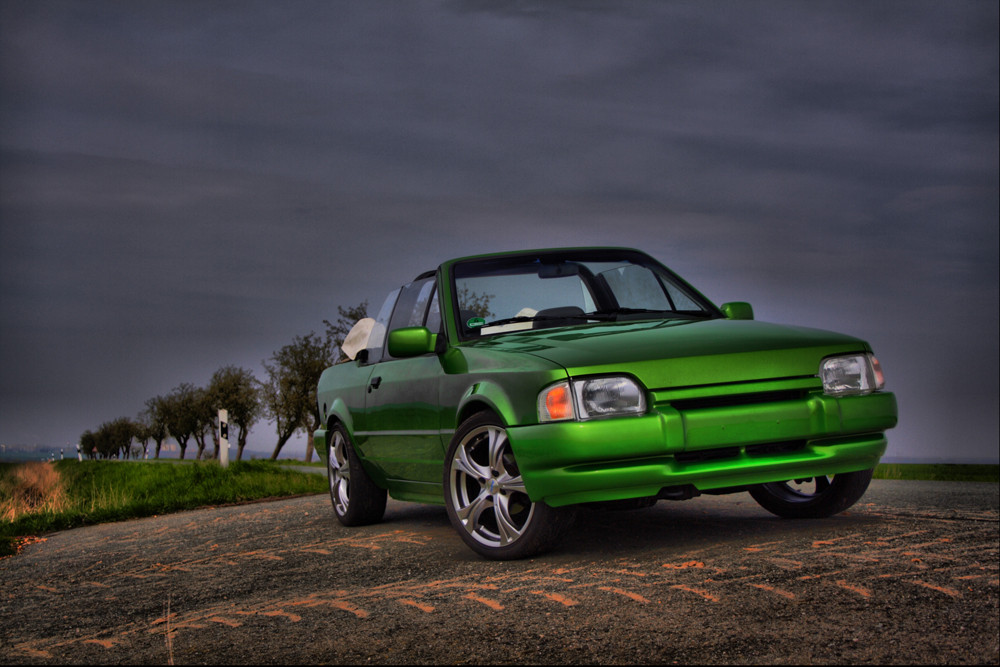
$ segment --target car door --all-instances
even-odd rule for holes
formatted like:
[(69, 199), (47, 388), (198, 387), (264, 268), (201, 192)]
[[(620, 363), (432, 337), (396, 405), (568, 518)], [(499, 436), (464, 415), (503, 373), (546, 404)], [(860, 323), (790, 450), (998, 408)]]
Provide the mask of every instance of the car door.
[[(390, 482), (390, 489), (399, 498), (401, 489), (413, 494), (427, 493), (439, 496), (444, 452), (440, 423), (439, 391), (443, 370), (438, 356), (434, 353), (403, 359), (393, 359), (383, 345), (380, 361), (374, 367), (368, 385), (365, 404), (364, 433), (366, 455), (380, 468)], [(388, 327), (388, 331), (410, 326), (427, 326), (435, 333), (440, 333), (440, 315), (434, 276), (416, 280), (402, 288)]]

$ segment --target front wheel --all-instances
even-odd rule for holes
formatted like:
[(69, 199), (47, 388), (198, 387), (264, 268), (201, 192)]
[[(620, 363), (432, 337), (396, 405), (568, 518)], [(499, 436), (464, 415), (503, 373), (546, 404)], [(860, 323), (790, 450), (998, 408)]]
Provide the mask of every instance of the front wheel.
[(542, 502), (533, 502), (528, 495), (505, 429), (497, 417), (488, 413), (480, 413), (463, 422), (455, 434), (446, 456), (443, 485), (448, 516), (453, 526), (467, 545), (482, 556), (492, 559), (503, 560), (523, 558), (538, 554), (555, 546), (571, 523), (575, 512), (573, 508), (553, 508)]
[(750, 494), (763, 508), (776, 515), (786, 518), (823, 518), (842, 512), (857, 502), (867, 490), (873, 474), (873, 469), (861, 471), (763, 484), (750, 488)]
[(327, 461), (327, 470), (331, 499), (336, 516), (344, 526), (357, 526), (380, 522), (384, 514), (387, 500), (387, 492), (375, 484), (364, 470), (349, 440), (349, 435), (344, 427), (339, 424), (332, 429)]

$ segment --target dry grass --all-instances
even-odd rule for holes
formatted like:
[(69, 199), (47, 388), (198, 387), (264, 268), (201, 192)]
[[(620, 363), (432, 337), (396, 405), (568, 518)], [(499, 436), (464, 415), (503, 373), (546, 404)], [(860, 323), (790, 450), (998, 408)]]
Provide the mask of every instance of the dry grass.
[(328, 487), (324, 476), (293, 471), (265, 462), (234, 462), (225, 470), (214, 462), (161, 463), (63, 460), (52, 463), (33, 462), (20, 464), (0, 462), (0, 558), (15, 554), (26, 537), (88, 524), (116, 521), (206, 506), (293, 495), (326, 493)]
[(0, 478), (0, 521), (13, 521), (22, 515), (43, 512), (58, 512), (66, 508), (67, 497), (59, 476), (52, 463), (44, 462), (29, 462), (15, 466), (9, 474)]

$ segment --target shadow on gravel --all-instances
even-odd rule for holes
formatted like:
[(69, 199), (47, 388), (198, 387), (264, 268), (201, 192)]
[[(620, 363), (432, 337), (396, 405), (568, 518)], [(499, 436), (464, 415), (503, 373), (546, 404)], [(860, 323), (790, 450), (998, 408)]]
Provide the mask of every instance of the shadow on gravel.
[[(749, 540), (765, 542), (805, 535), (821, 539), (831, 531), (875, 526), (883, 520), (880, 516), (852, 510), (826, 519), (787, 520), (770, 515), (747, 496), (745, 501), (730, 498), (705, 497), (679, 502), (662, 501), (650, 508), (622, 510), (585, 507), (579, 510), (575, 524), (557, 548), (549, 553), (553, 556), (594, 557), (621, 556), (640, 551), (686, 548)], [(396, 529), (433, 532), (438, 539), (452, 540), (461, 555), (464, 548), (451, 526), (443, 506), (409, 503), (389, 500), (384, 521), (366, 530)], [(339, 527), (331, 511), (330, 521)], [(470, 560), (480, 559), (469, 551)]]

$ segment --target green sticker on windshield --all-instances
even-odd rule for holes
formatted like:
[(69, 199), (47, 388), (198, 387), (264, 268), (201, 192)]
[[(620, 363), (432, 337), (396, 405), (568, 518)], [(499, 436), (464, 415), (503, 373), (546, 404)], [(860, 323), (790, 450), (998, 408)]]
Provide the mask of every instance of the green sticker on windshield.
[(486, 322), (484, 318), (480, 317), (472, 317), (467, 322), (467, 328), (478, 328), (484, 326)]

